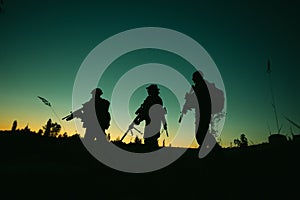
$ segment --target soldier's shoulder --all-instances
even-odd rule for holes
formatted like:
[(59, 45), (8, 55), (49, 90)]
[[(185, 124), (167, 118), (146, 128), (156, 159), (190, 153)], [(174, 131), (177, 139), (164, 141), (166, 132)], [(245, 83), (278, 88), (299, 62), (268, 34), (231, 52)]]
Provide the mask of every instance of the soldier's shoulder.
[(161, 97), (159, 96), (157, 96), (157, 99), (160, 104), (164, 103), (163, 102)]
[(102, 100), (108, 103), (110, 102), (106, 99), (102, 98)]
[(97, 102), (98, 106), (104, 107), (108, 107), (110, 104), (110, 102), (108, 100), (101, 98), (99, 99), (98, 100), (98, 104)]

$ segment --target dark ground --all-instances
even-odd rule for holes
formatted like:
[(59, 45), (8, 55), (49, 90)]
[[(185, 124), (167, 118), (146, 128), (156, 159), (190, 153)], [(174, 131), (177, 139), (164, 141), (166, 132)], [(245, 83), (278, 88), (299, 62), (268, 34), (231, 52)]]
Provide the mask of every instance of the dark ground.
[(1, 194), (10, 199), (14, 198), (47, 199), (115, 199), (119, 198), (144, 199), (158, 198), (193, 199), (300, 199), (299, 168), (299, 159), (300, 145), (292, 142), (284, 145), (276, 145), (264, 144), (240, 148), (222, 149), (215, 154), (213, 152), (203, 159), (197, 158), (198, 150), (189, 148), (182, 157), (167, 167), (150, 173), (136, 174), (121, 172), (110, 168), (102, 164), (90, 155), (77, 137), (56, 139), (29, 135), (18, 135), (2, 133), (0, 137), (0, 159)]

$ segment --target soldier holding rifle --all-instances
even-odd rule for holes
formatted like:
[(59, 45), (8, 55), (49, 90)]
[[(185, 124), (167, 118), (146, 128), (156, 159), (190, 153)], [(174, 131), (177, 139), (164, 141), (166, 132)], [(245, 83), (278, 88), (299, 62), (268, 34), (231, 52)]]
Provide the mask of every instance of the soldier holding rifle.
[[(148, 95), (144, 101), (135, 113), (137, 115), (133, 122), (130, 126), (128, 130), (134, 129), (134, 125), (138, 125), (143, 121), (145, 121), (144, 138), (144, 145), (145, 143), (147, 149), (150, 150), (154, 150), (158, 148), (158, 139), (160, 136), (160, 131), (162, 123), (165, 131), (166, 129), (166, 133), (168, 136), (167, 127), (167, 123), (165, 118), (166, 110), (163, 106), (163, 102), (160, 96), (159, 95), (159, 89), (157, 85), (156, 84), (152, 84), (146, 88), (148, 93)], [(126, 135), (128, 131), (127, 131), (122, 138), (123, 139)]]
[(179, 123), (181, 122), (183, 114), (185, 114), (190, 110), (195, 109), (195, 126), (196, 138), (198, 145), (202, 145), (204, 139), (207, 132), (208, 132), (211, 119), (212, 109), (210, 94), (209, 90), (205, 81), (203, 78), (202, 72), (198, 71), (197, 71), (193, 73), (192, 79), (195, 84), (196, 85), (193, 85), (189, 93), (186, 94), (185, 99), (186, 101), (184, 105), (179, 119)]
[(111, 117), (109, 111), (110, 102), (107, 100), (100, 97), (103, 93), (101, 89), (100, 88), (96, 88), (91, 91), (92, 97), (89, 101), (83, 104), (82, 108), (79, 109), (73, 112), (69, 115), (63, 118), (63, 120), (69, 121), (73, 119), (74, 118), (80, 118), (83, 123), (83, 128), (86, 128), (84, 139), (91, 141), (97, 140), (98, 133), (94, 132), (96, 126), (100, 125), (101, 129), (105, 135), (105, 130), (109, 128), (110, 124)]

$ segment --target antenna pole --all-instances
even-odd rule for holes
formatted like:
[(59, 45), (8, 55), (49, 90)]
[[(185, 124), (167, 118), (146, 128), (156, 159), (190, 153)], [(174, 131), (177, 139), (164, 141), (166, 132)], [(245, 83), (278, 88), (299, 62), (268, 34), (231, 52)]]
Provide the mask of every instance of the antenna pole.
[(50, 107), (52, 111), (55, 115), (56, 117), (59, 121), (61, 125), (61, 127), (62, 127), (64, 132), (66, 132), (66, 131), (60, 119), (55, 111), (52, 107)]
[(272, 102), (272, 106), (274, 110), (275, 117), (277, 129), (278, 135), (280, 131), (278, 118), (277, 111), (276, 107), (274, 94), (272, 84), (271, 74), (270, 65), (270, 61), (269, 59), (267, 65), (268, 69), (267, 72), (269, 76), (269, 83), (271, 94)]

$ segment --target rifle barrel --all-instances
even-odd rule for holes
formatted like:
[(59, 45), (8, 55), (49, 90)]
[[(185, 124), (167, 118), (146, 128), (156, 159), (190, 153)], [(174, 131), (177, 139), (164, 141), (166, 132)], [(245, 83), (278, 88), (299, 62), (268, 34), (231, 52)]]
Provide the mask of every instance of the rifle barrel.
[(122, 137), (120, 141), (124, 141), (123, 140), (129, 131), (130, 129), (129, 127)]
[(181, 112), (181, 114), (178, 122), (181, 123), (183, 115)]
[(68, 115), (64, 117), (61, 119), (63, 120), (69, 117), (71, 115)]

